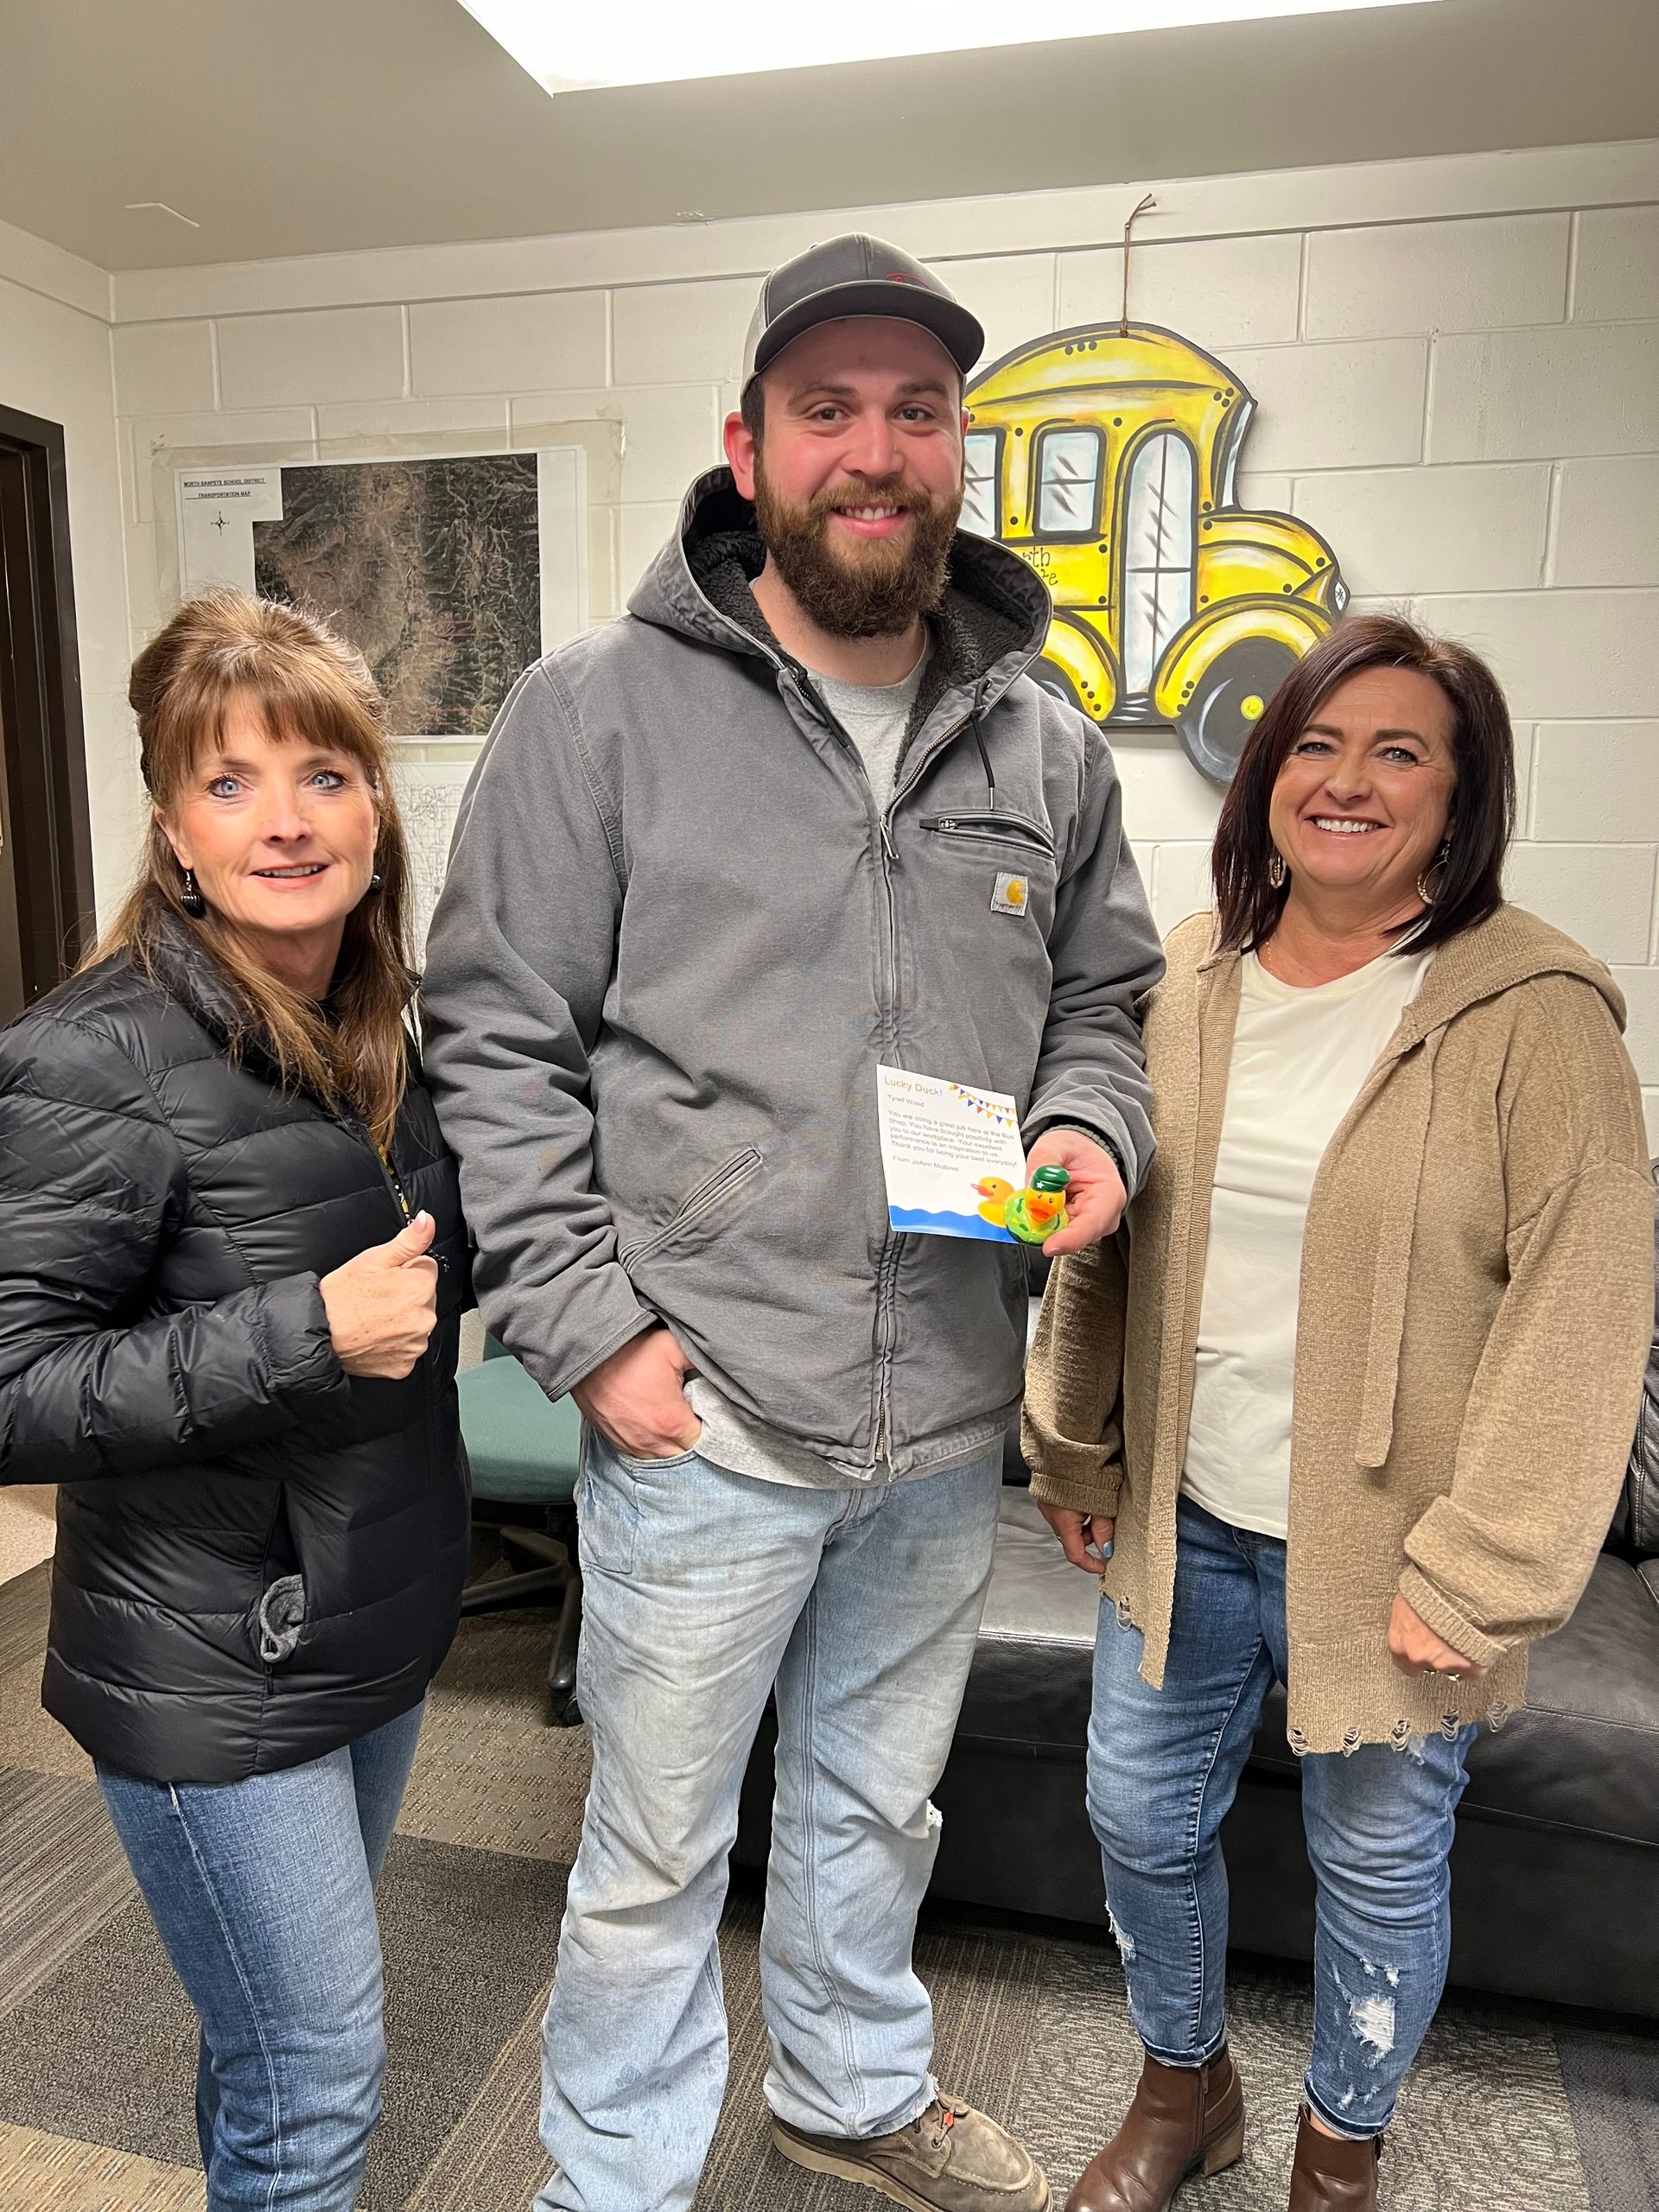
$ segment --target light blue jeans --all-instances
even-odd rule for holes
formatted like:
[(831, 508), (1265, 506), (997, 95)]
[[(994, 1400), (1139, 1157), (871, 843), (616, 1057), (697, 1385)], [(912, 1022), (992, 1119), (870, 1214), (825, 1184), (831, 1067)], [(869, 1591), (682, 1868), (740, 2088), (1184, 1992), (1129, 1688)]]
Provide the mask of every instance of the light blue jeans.
[(936, 1854), (939, 1820), (929, 1799), (949, 1753), (993, 1561), (1001, 1473), (1001, 1448), (964, 1467), (877, 1490), (794, 1488), (728, 1471), (690, 1454), (658, 1463), (626, 1460), (590, 1431), (577, 1495), (585, 1592), (578, 1694), (593, 1742), (593, 1777), (544, 2028), (542, 2137), (558, 2169), (537, 2202), (541, 2212), (681, 2212), (690, 2204), (725, 2091), (728, 2050), (717, 1936), (744, 1770), (769, 1691), (776, 1681), (780, 1743), (760, 1974), (772, 2056), (765, 2091), (772, 2110), (803, 2130), (856, 2138), (903, 2127), (933, 2100), (931, 2006), (910, 1963), (914, 1923)]
[(222, 1786), (155, 1783), (99, 1765), (97, 1779), (137, 1883), (201, 2024), (195, 2114), (212, 2212), (352, 2212), (380, 2108), (384, 2063), (381, 1958), (372, 1891), (404, 1794), (423, 1711), (421, 1707), (322, 1758)]
[[(1149, 2054), (1170, 2066), (1198, 2067), (1224, 2042), (1228, 1885), (1217, 1833), (1232, 1802), (1270, 1685), (1286, 1679), (1285, 1543), (1224, 1522), (1184, 1497), (1179, 1502), (1174, 1610), (1163, 1689), (1153, 1690), (1139, 1675), (1143, 1638), (1103, 1605), (1096, 1644), (1088, 1775), (1089, 1811), (1103, 1853), (1108, 1906), (1122, 1954), (1131, 2018)], [(1381, 2133), (1433, 2016), (1446, 1980), (1450, 1929), (1447, 1862), (1472, 1726), (1450, 1739), (1435, 1732), (1397, 1750), (1379, 1743), (1300, 1760), (1302, 1819), (1317, 1886), (1313, 2051), (1304, 2090), (1314, 2113), (1337, 2133), (1359, 2139)]]

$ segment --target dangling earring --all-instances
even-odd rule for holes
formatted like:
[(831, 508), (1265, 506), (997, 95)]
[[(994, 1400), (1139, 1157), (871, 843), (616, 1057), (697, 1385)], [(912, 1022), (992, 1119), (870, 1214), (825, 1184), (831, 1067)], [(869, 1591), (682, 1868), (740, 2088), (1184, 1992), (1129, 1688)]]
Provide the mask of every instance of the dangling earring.
[(1281, 855), (1275, 849), (1269, 861), (1267, 872), (1269, 887), (1275, 890), (1282, 888), (1286, 881), (1287, 871)]
[(1451, 848), (1450, 838), (1444, 841), (1430, 867), (1421, 872), (1416, 880), (1416, 890), (1421, 901), (1426, 906), (1432, 906), (1434, 902), (1435, 893), (1431, 890), (1427, 880), (1430, 870), (1435, 868), (1443, 869), (1449, 857)]
[(196, 919), (204, 918), (207, 910), (206, 899), (197, 886), (193, 870), (187, 868), (184, 874), (183, 884), (180, 894), (180, 902), (186, 913)]
[(365, 896), (373, 897), (380, 894), (384, 887), (382, 875), (378, 871), (371, 874)]

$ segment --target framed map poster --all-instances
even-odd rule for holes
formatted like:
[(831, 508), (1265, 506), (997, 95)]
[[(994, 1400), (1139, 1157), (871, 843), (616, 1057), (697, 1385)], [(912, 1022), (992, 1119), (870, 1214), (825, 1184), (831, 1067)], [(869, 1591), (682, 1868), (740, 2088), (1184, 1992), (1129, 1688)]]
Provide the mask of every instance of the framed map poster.
[(404, 739), (446, 741), (481, 737), (522, 670), (586, 626), (583, 454), (576, 447), (540, 451), (180, 469), (175, 477), (182, 594), (222, 582), (307, 606), (327, 617), (363, 652), (388, 702), (392, 734)]
[(414, 942), (423, 959), (428, 927), (444, 879), (458, 807), (473, 766), (468, 761), (397, 759), (392, 776), (410, 860)]

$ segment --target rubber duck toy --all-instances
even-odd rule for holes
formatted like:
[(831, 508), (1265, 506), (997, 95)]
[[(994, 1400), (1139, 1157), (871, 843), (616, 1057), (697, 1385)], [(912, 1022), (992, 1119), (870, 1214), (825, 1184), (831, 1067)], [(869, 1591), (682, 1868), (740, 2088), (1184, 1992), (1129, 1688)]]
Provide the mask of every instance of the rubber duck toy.
[(1035, 1169), (1026, 1189), (1013, 1193), (1005, 1203), (1002, 1214), (1003, 1224), (1020, 1242), (1038, 1246), (1067, 1225), (1069, 1217), (1064, 1195), (1069, 1183), (1069, 1173), (1060, 1166), (1046, 1165)]
[(1005, 1211), (1007, 1202), (1015, 1195), (1014, 1186), (1001, 1178), (988, 1177), (976, 1184), (975, 1188), (982, 1200), (977, 1210), (979, 1215), (987, 1221), (999, 1227), (1006, 1226)]

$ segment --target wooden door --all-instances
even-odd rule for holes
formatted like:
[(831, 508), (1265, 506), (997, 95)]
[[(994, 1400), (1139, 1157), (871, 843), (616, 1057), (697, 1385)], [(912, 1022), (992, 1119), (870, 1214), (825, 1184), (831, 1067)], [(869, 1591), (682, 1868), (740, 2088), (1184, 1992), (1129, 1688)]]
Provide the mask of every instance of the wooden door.
[(11, 1019), (73, 968), (93, 927), (91, 858), (78, 656), (70, 562), (62, 431), (59, 426), (0, 407), (0, 1020)]

